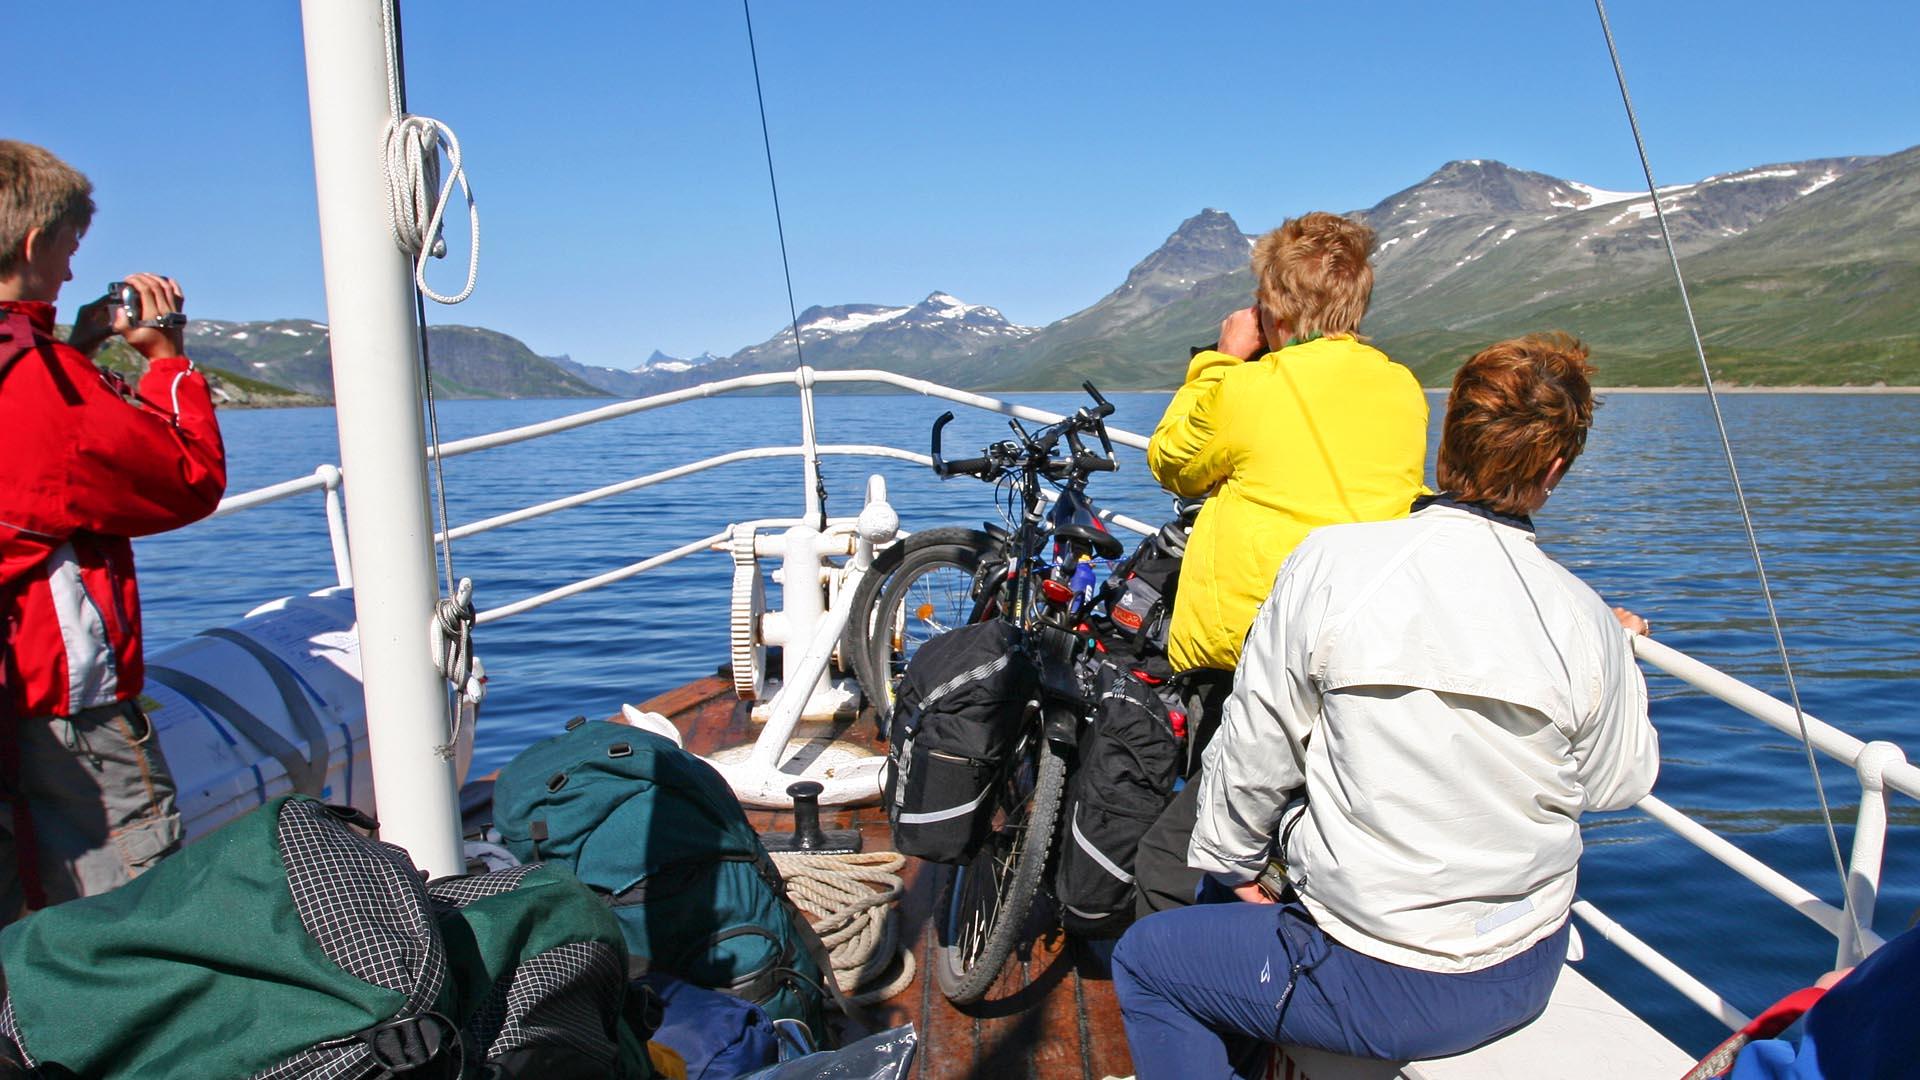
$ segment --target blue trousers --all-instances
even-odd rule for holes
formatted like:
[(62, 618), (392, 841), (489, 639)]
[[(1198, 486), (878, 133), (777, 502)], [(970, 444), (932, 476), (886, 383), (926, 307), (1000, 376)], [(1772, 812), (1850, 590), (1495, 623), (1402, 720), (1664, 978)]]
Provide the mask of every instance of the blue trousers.
[(1300, 903), (1268, 905), (1234, 902), (1170, 910), (1148, 916), (1131, 927), (1113, 952), (1113, 978), (1139, 1080), (1257, 1076), (1269, 1045), (1278, 1043), (1376, 1059), (1415, 1060), (1464, 1052), (1524, 1025), (1543, 1012), (1564, 961), (1570, 933), (1565, 925), (1527, 951), (1488, 969), (1460, 974), (1434, 973), (1387, 963), (1354, 951), (1326, 937)]

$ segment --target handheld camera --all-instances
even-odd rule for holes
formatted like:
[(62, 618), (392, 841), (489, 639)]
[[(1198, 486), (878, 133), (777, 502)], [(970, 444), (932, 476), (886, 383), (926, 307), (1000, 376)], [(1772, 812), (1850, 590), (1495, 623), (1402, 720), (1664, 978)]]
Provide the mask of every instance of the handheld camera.
[(140, 293), (136, 287), (124, 281), (114, 281), (107, 286), (106, 296), (110, 305), (124, 308), (129, 323), (135, 327), (172, 329), (186, 326), (187, 318), (180, 312), (170, 312), (150, 320), (143, 319), (143, 308)]

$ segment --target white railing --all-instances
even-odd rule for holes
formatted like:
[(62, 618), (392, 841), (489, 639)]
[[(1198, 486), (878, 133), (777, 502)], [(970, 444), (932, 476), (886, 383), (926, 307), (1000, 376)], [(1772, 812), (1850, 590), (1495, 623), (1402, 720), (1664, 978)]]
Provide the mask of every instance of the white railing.
[[(1901, 748), (1889, 742), (1864, 742), (1809, 715), (1803, 718), (1812, 748), (1853, 768), (1861, 786), (1844, 905), (1836, 907), (1665, 802), (1651, 795), (1637, 805), (1642, 812), (1836, 937), (1838, 966), (1854, 964), (1884, 942), (1870, 928), (1879, 890), (1888, 823), (1885, 795), (1888, 788), (1920, 800), (1920, 768), (1908, 762)], [(1038, 423), (1058, 422), (1062, 415), (883, 371), (802, 371), (748, 375), (605, 406), (550, 420), (443, 444), (440, 456), (451, 457), (523, 442), (691, 400), (800, 382), (879, 384)], [(1635, 654), (1642, 660), (1798, 740), (1801, 725), (1789, 705), (1744, 682), (1650, 638), (1635, 638)], [(673, 480), (740, 463), (806, 456), (806, 446), (781, 446), (726, 453), (457, 526), (445, 534), (456, 540)], [(1586, 900), (1578, 900), (1572, 910), (1595, 931), (1730, 1028), (1742, 1027), (1749, 1018), (1724, 998)], [(342, 471), (323, 464), (313, 474), (229, 497), (215, 509), (216, 518), (321, 489), (338, 582), (353, 584), (341, 503)], [(478, 613), (478, 623), (494, 622), (630, 578), (705, 550), (725, 549), (731, 530), (694, 540), (643, 560)], [(885, 445), (816, 445), (821, 456), (874, 457), (930, 465), (931, 457)], [(810, 667), (823, 667), (848, 613), (836, 609), (809, 645), (805, 659)], [(1153, 532), (1154, 525), (1104, 510), (1103, 518), (1137, 533)], [(1114, 443), (1145, 450), (1146, 436), (1110, 428)], [(743, 524), (778, 529), (803, 523), (801, 518), (770, 518)]]
[[(1885, 942), (1871, 928), (1879, 891), (1888, 825), (1886, 794), (1888, 788), (1920, 800), (1920, 769), (1908, 762), (1901, 747), (1886, 741), (1864, 742), (1806, 713), (1797, 717), (1791, 705), (1650, 637), (1634, 638), (1635, 654), (1643, 661), (1740, 710), (1798, 741), (1803, 727), (1811, 748), (1854, 769), (1860, 788), (1843, 906), (1831, 904), (1651, 794), (1637, 808), (1835, 936), (1837, 968), (1854, 965)], [(1585, 900), (1575, 903), (1574, 912), (1605, 937), (1702, 1008), (1736, 1029), (1749, 1019), (1736, 1008)]]

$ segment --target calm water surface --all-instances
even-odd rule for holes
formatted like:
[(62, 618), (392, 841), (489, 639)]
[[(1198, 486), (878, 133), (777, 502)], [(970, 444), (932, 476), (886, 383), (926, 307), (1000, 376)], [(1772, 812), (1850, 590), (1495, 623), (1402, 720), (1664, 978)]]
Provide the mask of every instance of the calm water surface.
[[(1910, 709), (1920, 697), (1920, 396), (1740, 395), (1723, 400), (1807, 711), (1864, 739), (1887, 738), (1920, 750)], [(1659, 639), (1781, 696), (1785, 688), (1705, 398), (1696, 395), (1620, 395), (1607, 399), (1585, 453), (1537, 521), (1543, 546), (1609, 599), (1648, 616)], [(476, 643), (492, 678), (474, 768), (491, 771), (574, 714), (605, 715), (712, 671), (727, 658), (728, 556), (715, 552), (481, 629)], [(1833, 944), (1811, 924), (1644, 817), (1630, 813), (1590, 816), (1580, 892), (1751, 1014), (1832, 966)], [(799, 514), (802, 504), (798, 462), (740, 464), (457, 542), (455, 559), (484, 609), (633, 562), (721, 530), (733, 519)], [(1798, 744), (1656, 672), (1648, 677), (1665, 762), (1656, 793), (1831, 901), (1839, 892), (1811, 780)], [(798, 441), (797, 410), (789, 397), (704, 400), (446, 463), (450, 516), (462, 523), (736, 448)], [(233, 620), (259, 602), (333, 581), (319, 495), (310, 495), (137, 544), (151, 648)], [(224, 412), (234, 493), (288, 478), (337, 458), (331, 409)], [(969, 479), (937, 483), (925, 470), (886, 460), (836, 459), (826, 465), (830, 513), (855, 513), (868, 472), (881, 471), (909, 529), (994, 517), (989, 488)], [(881, 443), (923, 451), (939, 402), (911, 396), (822, 396), (817, 410), (824, 443)], [(1692, 1050), (1702, 1051), (1723, 1033), (1697, 1009), (1589, 932), (1586, 973)], [(1911, 801), (1896, 797), (1891, 852), (1876, 928), (1887, 936), (1905, 928), (1920, 903), (1920, 817)], [(441, 406), (443, 437), (453, 439), (578, 411), (590, 401), (453, 402)], [(1170, 511), (1137, 452), (1123, 451), (1123, 469), (1092, 486), (1101, 503), (1156, 523)], [(1115, 426), (1148, 432), (1168, 400), (1165, 394), (1116, 395)], [(959, 454), (1005, 433), (1004, 420), (974, 413), (948, 427), (950, 453)], [(1846, 847), (1858, 788), (1849, 770), (1828, 762), (1824, 775)], [(1021, 398), (1044, 408), (1073, 408), (1082, 399), (1056, 394)]]

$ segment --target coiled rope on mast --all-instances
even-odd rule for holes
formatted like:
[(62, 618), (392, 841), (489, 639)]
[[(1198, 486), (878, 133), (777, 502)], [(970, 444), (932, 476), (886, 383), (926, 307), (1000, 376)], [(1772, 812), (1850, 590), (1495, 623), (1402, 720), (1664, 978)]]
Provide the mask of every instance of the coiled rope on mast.
[(1848, 872), (1808, 731), (1806, 718), (1746, 496), (1678, 256), (1631, 97), (1604, 0), (1595, 0), (1596, 9), (1665, 247), (1675, 279), (1741, 517), (1798, 728), (1798, 734), (1812, 778), (1840, 886), (1842, 908), (1849, 915), (1856, 940), (1862, 940), (1861, 927), (1851, 901)]
[[(404, 75), (399, 33), (398, 0), (389, 0), (382, 6), (391, 117), (385, 135), (385, 160), (392, 233), (397, 245), (414, 260), (414, 281), (419, 294), (447, 306), (468, 300), (476, 286), (481, 232), (475, 200), (464, 169), (459, 141), (450, 127), (438, 119), (407, 114), (405, 106)], [(450, 297), (436, 292), (425, 280), (427, 259), (444, 257), (448, 249), (440, 230), (456, 181), (463, 191), (470, 225), (469, 263), (463, 289)], [(447, 156), (447, 174), (441, 181), (440, 154), (443, 148)]]
[[(477, 207), (462, 162), (458, 139), (448, 125), (434, 118), (407, 114), (398, 0), (386, 0), (381, 6), (390, 112), (384, 140), (391, 232), (397, 246), (413, 263), (415, 323), (423, 376), (439, 530), (437, 538), (445, 576), (445, 594), (437, 599), (429, 633), (435, 666), (457, 694), (447, 743), (437, 749), (442, 757), (452, 759), (469, 711), (477, 707), (485, 694), (485, 667), (473, 653), (472, 634), (476, 616), (472, 600), (473, 582), (455, 573), (424, 302), (426, 298), (447, 306), (468, 300), (476, 287), (480, 237)], [(469, 264), (463, 289), (450, 297), (433, 290), (424, 278), (427, 259), (447, 254), (442, 224), (456, 181), (464, 193), (470, 224)], [(443, 182), (439, 157), (443, 149), (447, 156), (447, 171)]]
[(814, 481), (813, 495), (818, 501), (818, 528), (825, 530), (827, 492), (816, 447), (817, 442), (811, 371), (805, 364), (783, 222), (761, 80), (753, 32), (750, 0), (743, 0), (743, 9), (773, 206), (790, 315), (789, 327), (795, 353), (800, 395), (807, 469)]

